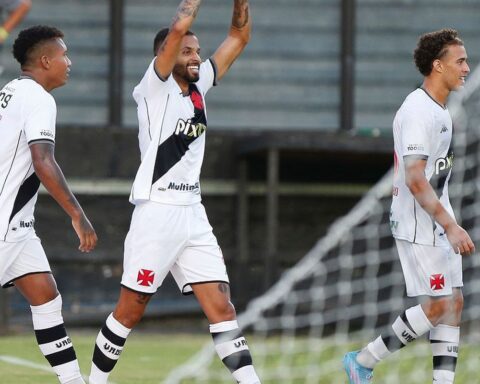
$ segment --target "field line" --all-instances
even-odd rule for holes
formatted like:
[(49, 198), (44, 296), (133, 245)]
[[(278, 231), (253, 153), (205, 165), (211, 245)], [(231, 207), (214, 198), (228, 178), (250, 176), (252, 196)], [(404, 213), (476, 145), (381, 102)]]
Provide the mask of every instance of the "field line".
[[(0, 361), (10, 364), (15, 365), (26, 367), (52, 373), (54, 372), (52, 368), (46, 365), (44, 365), (32, 362), (28, 360), (20, 358), (14, 356), (4, 355), (0, 355)], [(89, 378), (85, 375), (82, 377), (86, 380)], [(116, 384), (115, 382), (109, 381), (109, 384)]]

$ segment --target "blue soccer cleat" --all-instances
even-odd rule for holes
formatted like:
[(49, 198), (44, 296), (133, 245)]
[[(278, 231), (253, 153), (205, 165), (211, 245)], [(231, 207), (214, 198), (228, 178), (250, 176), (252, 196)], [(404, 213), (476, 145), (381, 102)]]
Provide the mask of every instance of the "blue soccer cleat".
[(347, 374), (350, 384), (371, 384), (373, 376), (373, 369), (371, 369), (364, 367), (357, 362), (356, 358), (359, 352), (360, 351), (354, 351), (348, 353), (344, 355), (343, 362), (344, 368)]

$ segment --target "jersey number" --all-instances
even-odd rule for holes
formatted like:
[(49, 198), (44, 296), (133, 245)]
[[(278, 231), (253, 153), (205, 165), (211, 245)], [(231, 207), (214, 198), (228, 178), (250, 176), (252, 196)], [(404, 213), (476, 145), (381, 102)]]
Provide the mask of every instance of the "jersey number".
[(8, 105), (9, 102), (12, 97), (12, 94), (7, 94), (4, 92), (0, 92), (0, 103), (1, 108), (5, 109)]

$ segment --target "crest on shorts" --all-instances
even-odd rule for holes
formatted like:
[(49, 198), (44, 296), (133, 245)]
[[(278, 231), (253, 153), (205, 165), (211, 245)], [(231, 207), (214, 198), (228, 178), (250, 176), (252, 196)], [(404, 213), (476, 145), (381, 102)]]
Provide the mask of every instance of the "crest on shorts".
[(443, 274), (432, 274), (430, 277), (430, 285), (433, 291), (434, 290), (440, 290), (444, 288), (445, 286), (445, 279)]
[(137, 283), (142, 286), (146, 286), (149, 287), (153, 285), (154, 277), (155, 273), (151, 270), (144, 269), (140, 269), (138, 273), (137, 279)]

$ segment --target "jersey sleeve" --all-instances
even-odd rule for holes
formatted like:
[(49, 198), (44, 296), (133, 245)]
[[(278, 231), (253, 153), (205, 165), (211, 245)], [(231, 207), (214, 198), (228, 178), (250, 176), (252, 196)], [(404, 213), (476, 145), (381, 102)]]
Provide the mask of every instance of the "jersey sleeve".
[(431, 153), (431, 144), (430, 146), (431, 139), (433, 118), (430, 114), (420, 111), (411, 111), (410, 113), (406, 114), (402, 120), (400, 128), (401, 140), (400, 154), (399, 155), (403, 157), (413, 155), (419, 156), (427, 159)]
[(132, 95), (136, 102), (139, 106), (144, 103), (144, 98), (148, 99), (153, 96), (154, 98), (158, 93), (167, 89), (169, 81), (169, 79), (164, 79), (156, 72), (155, 67), (155, 62), (156, 58), (154, 58), (150, 64), (144, 76), (140, 82), (135, 88)]
[(32, 97), (29, 102), (25, 105), (24, 113), (26, 117), (25, 120), (24, 131), (29, 145), (41, 142), (46, 142), (55, 143), (56, 105), (52, 95), (47, 94), (42, 97)]
[(204, 96), (210, 88), (216, 85), (217, 69), (214, 60), (211, 58), (204, 62), (200, 66), (200, 76), (198, 81), (196, 84)]

